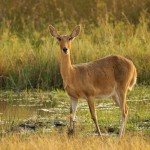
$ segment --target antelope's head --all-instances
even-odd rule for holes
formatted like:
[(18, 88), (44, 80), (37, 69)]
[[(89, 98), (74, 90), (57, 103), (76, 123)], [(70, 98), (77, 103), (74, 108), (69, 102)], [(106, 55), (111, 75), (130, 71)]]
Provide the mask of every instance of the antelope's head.
[(71, 34), (69, 35), (60, 35), (55, 28), (51, 25), (49, 25), (50, 32), (53, 37), (54, 37), (58, 40), (60, 47), (60, 48), (63, 54), (68, 55), (71, 48), (71, 43), (75, 37), (79, 35), (80, 31), (80, 27), (79, 25), (75, 27)]

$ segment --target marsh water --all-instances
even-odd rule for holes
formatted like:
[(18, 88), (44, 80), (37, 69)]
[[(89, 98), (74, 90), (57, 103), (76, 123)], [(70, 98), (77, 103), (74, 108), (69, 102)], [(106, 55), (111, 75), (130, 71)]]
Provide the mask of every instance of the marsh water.
[[(69, 121), (69, 114), (70, 102), (66, 94), (62, 91), (34, 91), (26, 92), (28, 91), (21, 92), (1, 91), (0, 96), (0, 131), (1, 133), (15, 130), (20, 132), (20, 130), (25, 129), (32, 130), (36, 130), (36, 131), (40, 129), (50, 131), (55, 127), (62, 126), (67, 126)], [(128, 128), (130, 131), (133, 127), (134, 130), (145, 130), (150, 134), (150, 114), (149, 116), (150, 110), (150, 101), (149, 97), (141, 99), (128, 100), (129, 112), (130, 111)], [(121, 119), (120, 110), (113, 102), (113, 101), (109, 99), (107, 100), (102, 100), (100, 101), (96, 100), (96, 105), (99, 122), (103, 128), (106, 126), (112, 127), (113, 126), (119, 126), (119, 120)], [(88, 106), (85, 100), (80, 100), (77, 115), (77, 121), (79, 125), (86, 126), (90, 126), (90, 129), (93, 129), (93, 124), (90, 115), (89, 111)]]

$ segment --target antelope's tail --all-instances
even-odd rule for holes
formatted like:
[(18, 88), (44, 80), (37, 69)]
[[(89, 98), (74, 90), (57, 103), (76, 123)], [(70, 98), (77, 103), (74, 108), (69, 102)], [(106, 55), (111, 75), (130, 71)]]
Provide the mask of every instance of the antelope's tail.
[(134, 66), (134, 71), (132, 79), (129, 85), (129, 90), (133, 90), (132, 89), (136, 83), (137, 79), (137, 72), (135, 67)]

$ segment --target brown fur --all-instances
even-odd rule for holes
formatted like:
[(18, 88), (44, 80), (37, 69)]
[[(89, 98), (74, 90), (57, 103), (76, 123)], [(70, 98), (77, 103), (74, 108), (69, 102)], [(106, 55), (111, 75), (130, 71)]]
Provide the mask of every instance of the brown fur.
[[(132, 88), (136, 82), (137, 75), (135, 66), (130, 60), (124, 57), (117, 55), (113, 55), (94, 61), (87, 63), (80, 64), (74, 65), (71, 64), (70, 56), (71, 40), (75, 38), (79, 34), (80, 26), (77, 26), (69, 36), (60, 36), (54, 27), (50, 26), (51, 34), (59, 40), (61, 51), (61, 73), (63, 80), (64, 88), (70, 97), (73, 103), (77, 103), (74, 101), (78, 101), (79, 98), (83, 98), (87, 99), (92, 118), (94, 121), (98, 132), (101, 136), (100, 130), (98, 126), (97, 119), (95, 111), (94, 101), (93, 101), (95, 97), (103, 98), (111, 96), (116, 103), (122, 111), (122, 121), (120, 133), (120, 136), (124, 135), (125, 129), (126, 120), (128, 113), (126, 101), (126, 96), (128, 89), (132, 89)], [(74, 110), (72, 103), (71, 110), (70, 128), (74, 128), (73, 122), (75, 117), (76, 105)], [(63, 48), (67, 48), (67, 53), (64, 53)]]
[(136, 70), (132, 62), (129, 60), (121, 56), (109, 56), (95, 61), (83, 64), (75, 65), (72, 66), (69, 72), (71, 73), (67, 74), (66, 73), (66, 69), (64, 69), (65, 73), (62, 72), (62, 76), (64, 80), (64, 85), (67, 92), (69, 96), (73, 97), (78, 99), (83, 97), (86, 98), (90, 96), (94, 97), (101, 96), (99, 97), (111, 94), (116, 88), (121, 86), (121, 88), (126, 89), (132, 86), (132, 81), (136, 79), (134, 76), (134, 72), (136, 72)]

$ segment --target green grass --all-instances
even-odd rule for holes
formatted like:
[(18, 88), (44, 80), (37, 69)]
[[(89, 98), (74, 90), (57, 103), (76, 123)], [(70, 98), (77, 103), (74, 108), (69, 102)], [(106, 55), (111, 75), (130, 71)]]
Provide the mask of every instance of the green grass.
[[(1, 88), (10, 89), (10, 88), (20, 90), (18, 89), (33, 88), (39, 88), (48, 89), (53, 87), (56, 88), (62, 88), (62, 80), (60, 74), (59, 68), (60, 52), (59, 47), (56, 40), (51, 37), (47, 28), (42, 31), (33, 31), (27, 34), (24, 34), (20, 36), (16, 33), (12, 33), (8, 28), (4, 28), (1, 32), (0, 37), (0, 61), (1, 59), (0, 68), (0, 78)], [(131, 59), (134, 63), (137, 69), (138, 75), (138, 83), (146, 84), (150, 84), (150, 78), (149, 74), (150, 70), (150, 33), (148, 29), (148, 22), (145, 17), (141, 17), (141, 21), (136, 27), (132, 24), (127, 24), (123, 22), (119, 22), (114, 25), (108, 22), (102, 22), (98, 27), (90, 28), (83, 27), (79, 37), (74, 40), (72, 44), (71, 57), (72, 63), (79, 63), (91, 61), (108, 55), (115, 54), (119, 54)], [(64, 30), (61, 26), (56, 26), (63, 34), (72, 32), (68, 29)]]
[[(0, 126), (0, 134), (1, 136), (0, 141), (1, 149), (31, 149), (31, 147), (38, 150), (42, 148), (47, 149), (97, 149), (95, 148), (102, 149), (139, 149), (148, 150), (150, 146), (149, 142), (150, 140), (150, 115), (149, 111), (150, 101), (150, 87), (144, 86), (136, 86), (133, 91), (128, 93), (127, 101), (129, 108), (129, 115), (126, 128), (126, 132), (125, 137), (119, 139), (117, 134), (118, 134), (120, 127), (121, 112), (118, 108), (117, 110), (111, 99), (101, 100), (96, 100), (97, 112), (99, 125), (102, 132), (107, 134), (109, 132), (109, 136), (104, 136), (101, 138), (95, 135), (95, 127), (90, 115), (89, 109), (86, 101), (80, 101), (77, 113), (76, 132), (75, 136), (71, 137), (67, 135), (68, 126), (58, 128), (52, 126), (52, 122), (60, 120), (69, 124), (69, 106), (70, 102), (65, 92), (61, 90), (49, 91), (35, 90), (31, 90), (19, 92), (9, 91), (1, 91), (0, 100), (2, 102), (7, 102), (7, 105), (5, 106), (0, 105), (0, 109), (3, 113), (0, 119), (0, 123), (4, 121), (6, 124)], [(19, 129), (17, 125), (21, 123), (35, 125), (36, 127), (35, 132), (27, 129)], [(38, 111), (39, 108), (43, 108), (51, 110), (53, 112), (42, 112), (44, 113)], [(29, 106), (31, 103), (37, 107), (33, 107)], [(24, 107), (20, 106), (25, 103)], [(38, 107), (40, 103), (42, 107)]]
[(146, 14), (146, 15), (149, 20), (150, 9), (149, 4), (149, 0), (133, 0), (119, 1), (115, 0), (111, 1), (105, 0), (81, 0), (83, 1), (77, 0), (76, 1), (70, 0), (62, 1), (64, 0), (50, 0), (52, 1), (46, 0), (42, 1), (32, 0), (27, 0), (23, 2), (19, 0), (12, 0), (6, 1), (2, 0), (0, 7), (0, 26), (5, 26), (10, 27), (11, 31), (16, 32), (20, 35), (20, 31), (26, 32), (35, 30), (35, 28), (40, 31), (45, 28), (47, 28), (49, 22), (55, 24), (63, 25), (65, 24), (70, 27), (80, 22), (87, 25), (92, 24), (97, 26), (101, 20), (109, 20), (114, 23), (117, 21), (123, 21), (132, 23), (137, 24), (142, 13)]
[[(95, 149), (99, 148), (104, 149), (149, 149), (150, 133), (150, 115), (149, 111), (150, 105), (150, 21), (150, 13), (149, 0), (133, 0), (119, 1), (115, 0), (111, 1), (105, 0), (98, 1), (88, 0), (64, 0), (46, 0), (42, 1), (30, 0), (23, 1), (17, 0), (6, 1), (2, 0), (0, 7), (0, 114), (0, 135), (2, 135), (0, 139), (0, 149), (61, 149)], [(129, 115), (126, 130), (125, 138), (121, 139), (116, 138), (116, 133), (119, 133), (121, 114), (120, 110), (114, 106), (113, 101), (109, 99), (100, 101), (96, 100), (98, 120), (100, 128), (104, 134), (113, 130), (114, 136), (102, 138), (92, 136), (95, 129), (86, 101), (81, 101), (78, 108), (76, 128), (77, 136), (70, 138), (66, 135), (68, 127), (58, 129), (53, 127), (52, 123), (59, 120), (69, 123), (69, 106), (70, 102), (66, 94), (61, 90), (63, 85), (59, 70), (60, 52), (57, 42), (49, 33), (48, 26), (50, 23), (58, 29), (61, 34), (69, 34), (76, 24), (81, 24), (82, 30), (79, 36), (72, 42), (71, 57), (72, 63), (81, 63), (91, 61), (108, 55), (119, 54), (124, 56), (132, 60), (137, 68), (138, 76), (138, 84), (133, 91), (129, 92), (127, 97), (129, 109)], [(25, 130), (18, 132), (18, 124), (23, 122), (38, 123), (42, 122), (43, 126), (37, 127), (35, 132), (29, 132)], [(51, 112), (38, 111), (42, 108), (51, 110)], [(12, 134), (2, 134), (7, 132)]]
[(147, 85), (150, 84), (150, 34), (149, 1), (145, 0), (141, 1), (137, 0), (121, 2), (115, 0), (111, 2), (106, 0), (98, 1), (87, 0), (82, 2), (78, 0), (75, 2), (71, 0), (67, 1), (59, 0), (39, 2), (32, 0), (24, 2), (20, 2), (19, 0), (14, 0), (10, 1), (2, 1), (0, 8), (0, 65), (0, 89), (12, 89), (16, 90), (31, 89), (35, 88), (40, 89), (45, 89), (62, 88), (62, 81), (59, 70), (60, 51), (56, 41), (49, 33), (48, 26), (50, 23), (56, 27), (60, 32), (62, 34), (69, 34), (74, 26), (78, 24), (82, 24), (82, 30), (79, 37), (72, 43), (71, 55), (72, 63), (79, 63), (91, 61), (112, 54), (119, 54), (131, 59), (137, 68), (138, 76), (138, 83)]
[[(1, 91), (0, 101), (6, 101), (7, 105), (1, 105), (1, 111), (3, 114), (1, 117), (2, 121), (8, 122), (3, 127), (3, 131), (10, 129), (23, 121), (27, 121), (31, 119), (30, 123), (35, 122), (43, 122), (50, 130), (55, 128), (51, 126), (55, 120), (56, 121), (60, 120), (64, 122), (69, 124), (69, 115), (70, 101), (68, 97), (65, 92), (61, 90), (53, 91), (35, 91), (29, 90), (31, 91), (24, 91), (16, 93), (11, 91), (5, 92)], [(149, 111), (150, 105), (150, 88), (145, 86), (136, 86), (133, 91), (128, 93), (127, 102), (129, 109), (129, 115), (126, 128), (128, 133), (137, 133), (141, 132), (144, 135), (150, 135), (150, 119), (149, 121), (150, 115)], [(121, 116), (121, 112), (119, 108), (116, 107), (111, 98), (104, 100), (96, 100), (96, 105), (98, 120), (101, 129), (103, 133), (107, 133), (108, 131), (113, 130), (114, 135), (119, 132)], [(77, 134), (85, 134), (90, 133), (95, 131), (95, 127), (93, 122), (89, 111), (87, 102), (85, 100), (81, 100), (78, 107), (77, 116), (76, 130)], [(41, 126), (35, 130), (43, 131), (45, 128), (45, 126)], [(38, 109), (45, 109), (50, 110), (50, 112), (40, 111)], [(67, 126), (62, 130), (67, 132)], [(42, 120), (45, 118), (46, 122)]]

